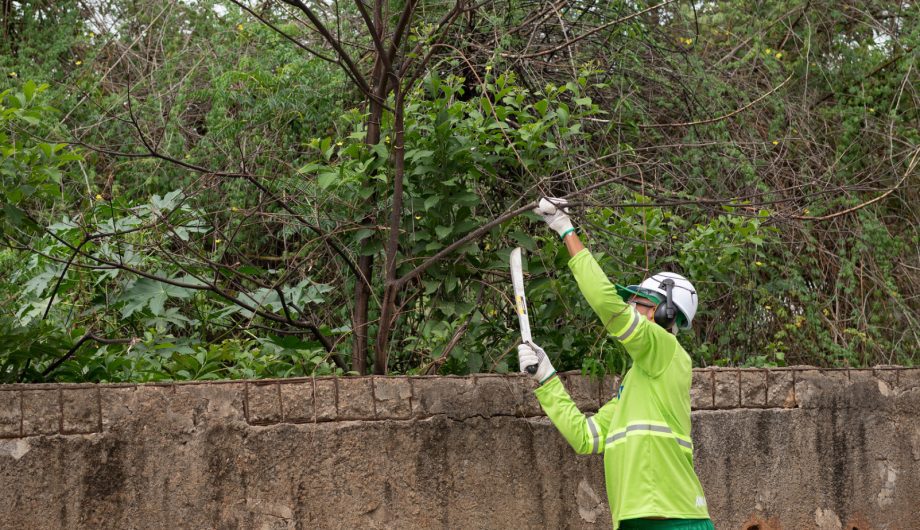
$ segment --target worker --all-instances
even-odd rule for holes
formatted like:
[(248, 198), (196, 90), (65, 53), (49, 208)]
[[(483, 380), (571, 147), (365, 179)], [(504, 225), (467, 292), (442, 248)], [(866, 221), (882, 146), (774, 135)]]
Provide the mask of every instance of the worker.
[(694, 469), (690, 414), (691, 360), (675, 336), (678, 329), (690, 329), (697, 307), (697, 294), (691, 283), (681, 275), (668, 272), (655, 274), (638, 285), (624, 286), (612, 284), (576, 234), (563, 199), (542, 198), (534, 211), (559, 234), (571, 257), (569, 265), (582, 293), (609, 333), (621, 343), (632, 359), (632, 366), (625, 375), (616, 395), (593, 416), (587, 416), (579, 410), (561, 383), (545, 351), (532, 342), (518, 346), (519, 365), (523, 368), (538, 365), (533, 376), (539, 384), (535, 393), (545, 413), (578, 454), (604, 454), (605, 481), (614, 530), (657, 529), (713, 530), (703, 490)]

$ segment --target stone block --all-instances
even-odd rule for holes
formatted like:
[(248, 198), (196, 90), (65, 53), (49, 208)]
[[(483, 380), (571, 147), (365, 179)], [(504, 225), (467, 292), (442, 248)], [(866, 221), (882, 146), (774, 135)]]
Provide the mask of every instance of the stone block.
[(848, 377), (850, 384), (859, 383), (863, 383), (873, 381), (875, 378), (874, 371), (871, 369), (849, 369), (848, 372)]
[(413, 397), (412, 404), (412, 416), (416, 418), (424, 418), (442, 414), (454, 419), (464, 419), (477, 415), (482, 408), (478, 402), (478, 393), (473, 378), (457, 378), (449, 377), (423, 377), (410, 379)]
[[(198, 383), (197, 384), (179, 385), (171, 383), (139, 384), (132, 395), (133, 401), (130, 407), (130, 415), (137, 418), (145, 418), (143, 428), (150, 432), (154, 432), (161, 435), (176, 433), (190, 434), (197, 431), (195, 405), (189, 398), (185, 390), (180, 398), (177, 394), (177, 388), (181, 386), (187, 388), (196, 386), (210, 389), (210, 385)], [(241, 416), (244, 421), (246, 417), (245, 406), (245, 389), (245, 384), (242, 391), (241, 408), (244, 412)], [(118, 427), (124, 426), (126, 422), (122, 422)], [(104, 412), (104, 430), (106, 413)]]
[(695, 410), (710, 409), (714, 407), (713, 387), (714, 371), (706, 369), (707, 370), (693, 370), (690, 392), (691, 404), (691, 408)]
[(60, 390), (24, 390), (22, 394), (23, 436), (28, 436), (46, 434), (57, 434), (60, 430), (61, 417)]
[(0, 391), (0, 438), (16, 437), (20, 436), (21, 431), (22, 418), (21, 391)]
[(740, 406), (739, 370), (733, 369), (724, 369), (714, 371), (714, 407), (723, 409), (730, 408), (736, 408)]
[(369, 377), (347, 377), (337, 379), (338, 391), (338, 419), (349, 420), (373, 420), (375, 416), (374, 405), (373, 380)]
[(740, 377), (741, 406), (754, 408), (766, 406), (767, 394), (767, 372), (764, 370), (740, 370)]
[(271, 383), (247, 383), (247, 419), (250, 424), (259, 425), (273, 424), (282, 420), (280, 394), (278, 383), (273, 382)]
[(595, 377), (584, 376), (577, 372), (568, 372), (560, 375), (562, 381), (566, 389), (575, 403), (582, 412), (595, 412), (598, 410), (601, 391), (602, 380)]
[(534, 385), (527, 375), (518, 377), (487, 377), (479, 376), (475, 377), (478, 414), (484, 417), (515, 415), (519, 417), (540, 415), (539, 403), (533, 394)]
[(328, 421), (337, 419), (337, 378), (319, 378), (314, 380), (314, 408), (316, 421)]
[(518, 374), (512, 378), (508, 377), (503, 379), (513, 381), (515, 391), (520, 393), (520, 400), (517, 404), (514, 410), (514, 415), (520, 417), (525, 417), (544, 416), (543, 407), (540, 406), (540, 401), (537, 400), (537, 395), (533, 393), (539, 386), (528, 374)]
[(524, 417), (546, 416), (534, 392), (537, 387), (536, 383), (527, 376), (521, 376), (526, 378), (519, 387), (522, 394), (521, 400), (514, 412), (516, 416)]
[(920, 368), (906, 368), (900, 370), (898, 374), (898, 391), (904, 391), (914, 389), (920, 387)]
[(846, 370), (795, 370), (795, 398), (797, 406), (804, 408), (819, 408), (829, 404), (845, 389), (849, 382)]
[(794, 379), (796, 404), (800, 407), (811, 408), (815, 407), (815, 400), (820, 397), (826, 382), (820, 370), (797, 370), (794, 372), (795, 380)]
[(407, 377), (377, 377), (373, 379), (374, 387), (375, 409), (377, 419), (408, 419), (411, 415), (411, 409), (412, 387)]
[(283, 415), (283, 421), (289, 423), (301, 423), (312, 422), (315, 420), (314, 411), (314, 385), (312, 379), (307, 381), (285, 382), (280, 383), (281, 404)]
[(101, 415), (102, 431), (108, 431), (115, 427), (123, 426), (131, 421), (134, 410), (137, 397), (137, 387), (114, 387), (104, 386), (100, 389)]
[(65, 388), (61, 390), (62, 418), (62, 434), (80, 434), (97, 432), (101, 431), (101, 424), (99, 394), (99, 388), (85, 388), (69, 389)]
[(246, 383), (236, 382), (222, 382), (218, 383), (184, 383), (175, 385), (172, 401), (170, 408), (173, 413), (186, 419), (190, 422), (193, 429), (204, 423), (213, 422), (242, 422), (246, 421), (245, 410)]
[(794, 408), (796, 405), (794, 385), (794, 372), (790, 370), (772, 370), (767, 372), (767, 397), (766, 406), (780, 408)]
[(880, 381), (879, 386), (880, 391), (886, 396), (896, 389), (898, 385), (898, 376), (900, 370), (896, 369), (876, 367), (873, 371), (875, 377)]

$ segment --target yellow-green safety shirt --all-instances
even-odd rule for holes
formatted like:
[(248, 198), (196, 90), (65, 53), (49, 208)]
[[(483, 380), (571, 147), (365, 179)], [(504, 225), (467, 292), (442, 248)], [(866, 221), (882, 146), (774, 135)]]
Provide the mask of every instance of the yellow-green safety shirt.
[(610, 333), (621, 342), (633, 360), (633, 365), (623, 379), (617, 396), (589, 418), (580, 412), (556, 376), (538, 388), (535, 393), (548, 417), (578, 454), (604, 454), (606, 488), (614, 529), (625, 519), (655, 517), (693, 519), (708, 519), (709, 515), (702, 487), (694, 470), (690, 415), (691, 360), (674, 335), (642, 316), (621, 298), (591, 254), (586, 248), (570, 259), (569, 266), (584, 296)]

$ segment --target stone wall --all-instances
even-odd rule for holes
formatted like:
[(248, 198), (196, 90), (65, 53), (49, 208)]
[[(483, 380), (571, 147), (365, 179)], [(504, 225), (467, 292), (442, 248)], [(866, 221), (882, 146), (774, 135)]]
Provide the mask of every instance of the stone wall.
[[(542, 414), (526, 377), (483, 375), (470, 377), (380, 377), (137, 385), (13, 385), (0, 387), (0, 528), (609, 528), (600, 456), (576, 456)], [(804, 368), (767, 370), (695, 369), (692, 393), (695, 458), (716, 528), (767, 529), (913, 529), (920, 503), (920, 369), (819, 370)], [(600, 381), (565, 373), (563, 381), (583, 412), (594, 411), (610, 398), (618, 383), (612, 378)]]

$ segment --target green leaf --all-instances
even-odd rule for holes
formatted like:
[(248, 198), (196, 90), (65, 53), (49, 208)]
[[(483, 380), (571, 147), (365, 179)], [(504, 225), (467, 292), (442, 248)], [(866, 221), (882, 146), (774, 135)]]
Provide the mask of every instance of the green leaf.
[(483, 360), (481, 354), (474, 352), (470, 352), (467, 359), (467, 366), (470, 373), (479, 373), (483, 365)]
[(321, 188), (326, 189), (336, 182), (338, 178), (338, 171), (333, 170), (320, 173), (317, 178), (317, 183)]
[(297, 172), (299, 174), (311, 173), (319, 169), (326, 167), (326, 166), (319, 164), (314, 163), (310, 163), (301, 167)]
[(466, 191), (455, 195), (451, 197), (451, 202), (455, 204), (467, 206), (474, 206), (480, 204), (480, 199), (478, 195), (472, 192)]
[(510, 237), (516, 241), (518, 245), (532, 252), (536, 251), (536, 242), (530, 235), (520, 231), (515, 231), (510, 234)]
[(20, 227), (26, 224), (32, 226), (34, 223), (27, 217), (25, 212), (13, 204), (5, 203), (3, 206), (3, 214), (7, 222), (16, 227)]
[(559, 123), (564, 126), (568, 124), (570, 115), (568, 106), (564, 103), (560, 103), (556, 110), (556, 114), (559, 118)]
[(534, 104), (534, 108), (539, 112), (541, 116), (546, 116), (546, 111), (548, 107), (548, 101), (545, 99), (543, 99)]
[(436, 195), (432, 195), (424, 199), (424, 208), (426, 211), (440, 202), (442, 196)]
[(163, 314), (165, 303), (170, 298), (187, 298), (193, 294), (195, 290), (160, 282), (146, 278), (140, 278), (129, 288), (120, 295), (116, 302), (126, 302), (121, 311), (122, 317), (127, 317), (148, 307), (155, 316)]
[(354, 236), (356, 241), (362, 241), (366, 239), (375, 233), (375, 230), (370, 229), (366, 228), (361, 228), (356, 231)]
[(31, 101), (35, 94), (37, 86), (33, 80), (28, 80), (23, 86), (23, 92), (25, 96), (27, 101)]
[(382, 142), (371, 146), (371, 151), (378, 156), (380, 160), (388, 160), (388, 151), (386, 145)]
[(422, 280), (425, 287), (425, 295), (429, 295), (436, 291), (441, 285), (441, 281), (427, 280)]

